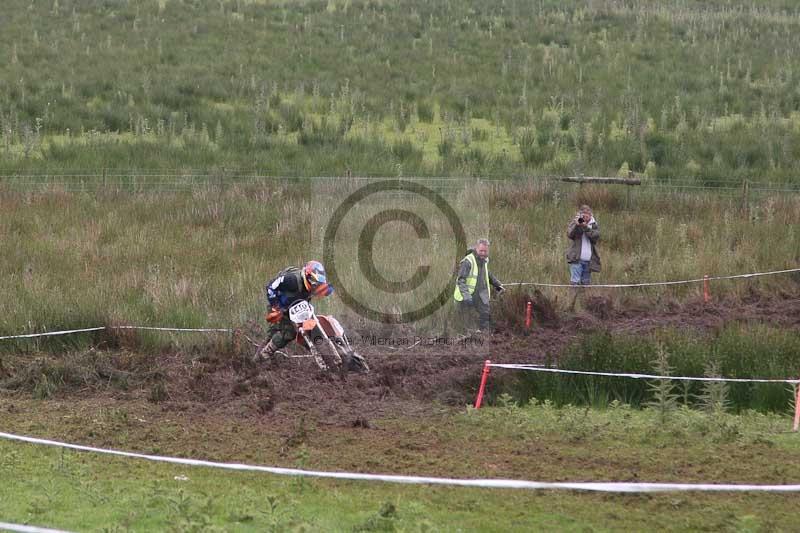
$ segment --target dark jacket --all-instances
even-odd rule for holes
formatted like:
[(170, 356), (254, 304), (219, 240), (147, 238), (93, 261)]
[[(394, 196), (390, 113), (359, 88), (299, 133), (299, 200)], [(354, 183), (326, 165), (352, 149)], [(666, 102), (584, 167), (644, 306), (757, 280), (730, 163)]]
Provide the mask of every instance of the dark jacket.
[[(488, 261), (480, 258), (473, 249), (467, 251), (466, 255), (472, 254), (476, 261), (478, 268), (478, 274), (474, 294), (470, 295), (466, 281), (471, 269), (471, 265), (469, 261), (466, 257), (461, 261), (458, 272), (457, 279), (457, 285), (465, 301), (470, 301), (476, 294), (485, 304), (489, 304), (489, 293), (488, 289), (485, 285), (485, 277), (484, 272), (488, 267)], [(502, 285), (490, 272), (488, 274), (489, 282), (492, 286), (499, 290)]]
[(270, 306), (279, 308), (285, 311), (293, 304), (300, 300), (309, 300), (312, 296), (306, 289), (305, 284), (303, 279), (302, 268), (298, 267), (289, 267), (281, 272), (266, 285), (265, 289)]
[(586, 226), (586, 227), (578, 225), (576, 220), (572, 219), (568, 226), (567, 235), (571, 242), (566, 252), (566, 259), (568, 263), (575, 263), (580, 260), (582, 241), (582, 236), (585, 234), (590, 242), (592, 254), (588, 269), (592, 272), (601, 272), (601, 261), (596, 249), (596, 244), (600, 238), (600, 232), (599, 227), (596, 221)]

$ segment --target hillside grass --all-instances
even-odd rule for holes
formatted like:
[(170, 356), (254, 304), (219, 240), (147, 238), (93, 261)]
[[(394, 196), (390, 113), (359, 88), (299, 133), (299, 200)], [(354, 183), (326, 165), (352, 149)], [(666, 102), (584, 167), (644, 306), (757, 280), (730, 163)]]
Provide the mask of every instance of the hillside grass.
[(300, 2), (228, 0), (209, 3), (166, 0), (87, 2), (6, 0), (0, 49), (4, 71), (0, 92), (0, 173), (61, 173), (78, 169), (254, 169), (269, 175), (477, 175), (612, 175), (632, 169), (654, 180), (686, 179), (699, 184), (718, 184), (718, 180), (796, 183), (800, 150), (800, 93), (797, 89), (800, 12), (787, 0), (685, 2), (681, 0), (636, 3), (514, 0), (488, 5), (480, 0), (455, 0), (433, 3), (422, 0), (305, 0)]

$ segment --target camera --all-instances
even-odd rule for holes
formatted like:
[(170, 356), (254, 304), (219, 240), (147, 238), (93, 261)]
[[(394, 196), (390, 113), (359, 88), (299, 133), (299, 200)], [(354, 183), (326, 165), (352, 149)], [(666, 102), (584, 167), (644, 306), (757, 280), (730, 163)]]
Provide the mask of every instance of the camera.
[(583, 217), (579, 217), (577, 221), (579, 224), (583, 224), (585, 222), (585, 218)]

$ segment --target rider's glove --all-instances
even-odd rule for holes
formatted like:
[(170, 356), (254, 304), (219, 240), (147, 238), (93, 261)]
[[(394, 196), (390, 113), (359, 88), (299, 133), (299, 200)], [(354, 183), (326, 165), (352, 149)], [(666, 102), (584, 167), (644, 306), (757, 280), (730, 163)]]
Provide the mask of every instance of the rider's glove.
[(266, 321), (271, 323), (276, 324), (281, 321), (282, 317), (283, 317), (283, 313), (280, 308), (272, 307), (270, 311), (266, 315)]

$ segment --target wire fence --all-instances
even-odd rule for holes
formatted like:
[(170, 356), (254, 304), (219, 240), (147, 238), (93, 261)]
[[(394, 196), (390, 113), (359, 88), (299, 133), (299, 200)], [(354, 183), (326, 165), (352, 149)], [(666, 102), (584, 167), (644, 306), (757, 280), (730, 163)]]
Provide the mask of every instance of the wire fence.
[(169, 192), (191, 192), (210, 189), (224, 190), (230, 187), (271, 187), (331, 185), (336, 186), (346, 184), (357, 185), (369, 182), (400, 179), (421, 183), (436, 191), (444, 193), (456, 193), (462, 191), (469, 185), (494, 181), (506, 181), (483, 178), (371, 176), (282, 176), (253, 173), (216, 173), (109, 172), (104, 173), (35, 174), (0, 175), (0, 192), (37, 192), (60, 191), (72, 193), (100, 192), (104, 191), (136, 193)]
[[(69, 192), (93, 192), (108, 190), (138, 193), (151, 192), (173, 192), (192, 191), (205, 188), (225, 188), (231, 186), (258, 186), (325, 183), (355, 183), (393, 179), (401, 179), (423, 183), (436, 190), (454, 192), (477, 184), (502, 185), (531, 181), (572, 190), (583, 185), (561, 182), (559, 176), (518, 174), (474, 176), (392, 176), (349, 173), (342, 175), (317, 176), (279, 175), (260, 172), (256, 170), (217, 170), (187, 169), (180, 170), (92, 169), (58, 173), (36, 172), (24, 172), (0, 174), (0, 192), (34, 192), (54, 189)], [(614, 185), (627, 190), (628, 195), (633, 191), (666, 193), (673, 192), (697, 193), (707, 191), (725, 195), (748, 197), (752, 195), (800, 193), (800, 179), (796, 182), (763, 182), (755, 180), (731, 179), (676, 178), (647, 180), (636, 186)]]

